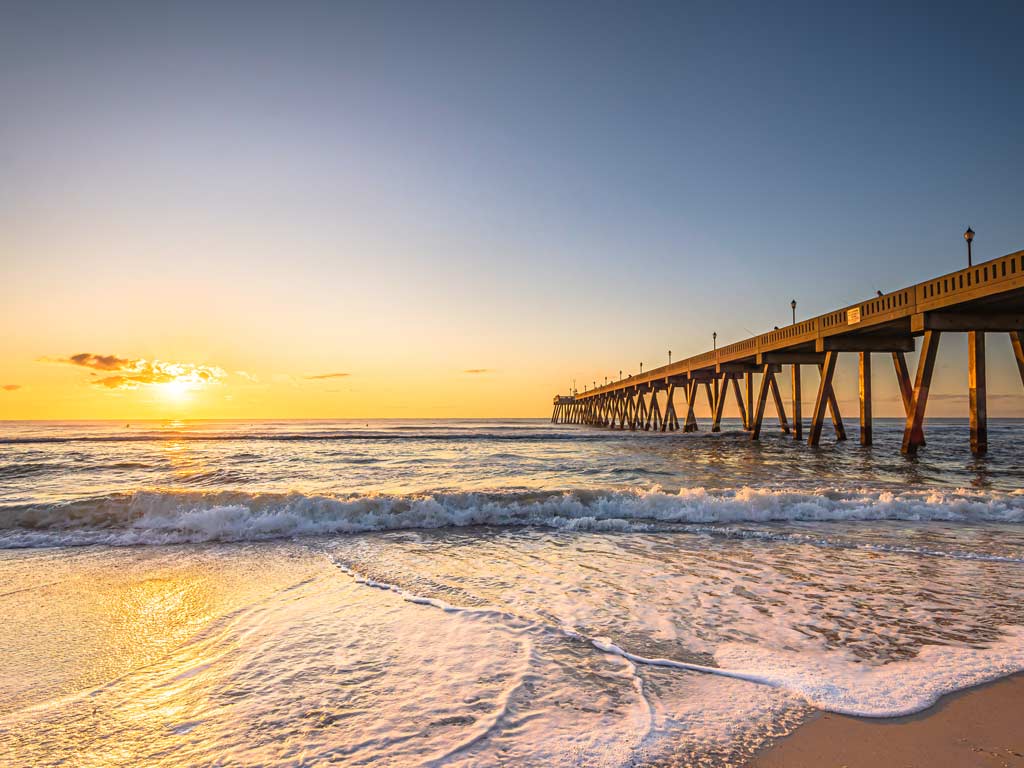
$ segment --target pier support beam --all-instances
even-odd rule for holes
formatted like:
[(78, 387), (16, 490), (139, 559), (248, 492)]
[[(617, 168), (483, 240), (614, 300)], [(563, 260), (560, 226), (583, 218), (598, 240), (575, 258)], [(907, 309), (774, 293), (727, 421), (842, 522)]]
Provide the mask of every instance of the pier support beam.
[(745, 375), (745, 389), (746, 417), (744, 425), (744, 429), (749, 430), (753, 429), (754, 403), (753, 374), (748, 371)]
[[(824, 363), (820, 367), (820, 380), (809, 430), (808, 445), (818, 447), (824, 422), (825, 411), (831, 407), (831, 403), (834, 397), (832, 386), (838, 352), (829, 351), (825, 355)], [(838, 410), (834, 410), (833, 415), (834, 421)]]
[(665, 414), (661, 426), (661, 431), (675, 431), (678, 427), (678, 420), (676, 416), (674, 400), (676, 386), (672, 383), (668, 383), (666, 390), (666, 399)]
[[(906, 416), (909, 415), (912, 408), (913, 400), (913, 384), (910, 378), (907, 364), (904, 353), (900, 352), (893, 352), (892, 356)], [(918, 446), (925, 446), (926, 442), (922, 432), (921, 440)]]
[(872, 423), (871, 363), (871, 352), (859, 352), (859, 390), (860, 412), (860, 444), (868, 447), (873, 444)]
[(985, 356), (985, 334), (981, 331), (972, 331), (968, 334), (968, 365), (971, 451), (978, 457), (987, 453), (987, 402)]
[[(720, 381), (716, 376), (713, 383), (713, 402), (711, 406), (711, 411), (713, 422), (711, 432), (720, 432), (720, 422), (721, 418), (719, 404), (724, 401), (724, 390), (727, 383), (724, 378)], [(709, 398), (711, 394), (709, 391)]]
[(713, 412), (712, 432), (721, 432), (720, 425), (724, 410), (724, 405), (729, 384), (730, 378), (730, 374), (723, 374), (722, 385), (719, 389), (716, 382), (716, 400)]
[(1010, 333), (1011, 343), (1021, 379), (1024, 385), (1024, 332), (1020, 331)]
[(913, 400), (913, 385), (911, 381), (904, 353), (900, 352), (893, 352), (892, 355), (894, 366), (903, 402), (905, 411), (909, 413)]
[(687, 411), (685, 419), (683, 431), (688, 432), (698, 431), (698, 426), (694, 412), (694, 406), (699, 383), (695, 380), (691, 379), (688, 383), (687, 388)]
[(658, 391), (657, 386), (652, 386), (650, 407), (648, 409), (648, 415), (647, 422), (645, 426), (645, 430), (650, 430), (659, 431), (662, 419), (658, 399)]
[(923, 425), (927, 401), (940, 335), (940, 331), (925, 331), (923, 338), (923, 342), (920, 354), (911, 405), (907, 415), (905, 430), (901, 451), (906, 455), (915, 455), (919, 446), (923, 443)]
[[(845, 441), (847, 437), (839, 408), (837, 399), (834, 392), (834, 386), (830, 383), (827, 399), (827, 406), (830, 413), (836, 435), (837, 441)], [(820, 372), (824, 366), (819, 366)]]
[(737, 404), (740, 415), (742, 425), (744, 429), (748, 429), (748, 412), (745, 406), (743, 396), (742, 396), (739, 384), (738, 377), (734, 376), (731, 379), (732, 388)]
[(774, 373), (770, 373), (770, 387), (776, 409), (781, 430), (788, 435), (790, 431), (780, 391)]
[(794, 363), (791, 368), (792, 388), (793, 426), (794, 439), (798, 441), (802, 439), (802, 403), (801, 380), (801, 369), (800, 364)]
[(768, 395), (774, 375), (771, 371), (770, 365), (766, 364), (762, 376), (758, 395), (751, 425), (751, 439), (755, 441), (759, 439)]
[(645, 393), (642, 389), (638, 389), (636, 396), (635, 425), (637, 429), (644, 429), (647, 421), (647, 409)]
[(713, 433), (720, 431), (720, 423), (724, 415), (724, 406), (728, 396), (730, 384), (737, 403), (743, 425), (745, 430), (747, 423), (747, 416), (738, 381), (738, 374), (732, 373), (725, 373), (722, 378), (721, 386), (717, 393), (712, 429)]

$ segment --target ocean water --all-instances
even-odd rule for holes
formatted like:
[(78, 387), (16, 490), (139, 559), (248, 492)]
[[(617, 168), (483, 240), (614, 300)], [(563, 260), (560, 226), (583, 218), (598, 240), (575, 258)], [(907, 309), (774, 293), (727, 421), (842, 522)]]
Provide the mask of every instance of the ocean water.
[(950, 692), (1024, 669), (1024, 421), (992, 421), (989, 457), (971, 458), (962, 421), (929, 421), (926, 447), (915, 460), (899, 455), (900, 422), (877, 420), (875, 447), (830, 443), (814, 450), (774, 430), (753, 444), (733, 421), (719, 434), (650, 434), (515, 421), (0, 423), (0, 765), (163, 766), (195, 765), (740, 766), (772, 738), (789, 732), (816, 709), (878, 717), (918, 712)]

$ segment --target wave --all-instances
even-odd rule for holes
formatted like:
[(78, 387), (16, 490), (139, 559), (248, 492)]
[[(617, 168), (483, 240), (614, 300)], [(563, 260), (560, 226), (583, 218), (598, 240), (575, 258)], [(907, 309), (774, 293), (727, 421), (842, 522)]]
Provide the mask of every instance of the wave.
[(22, 462), (5, 465), (0, 465), (0, 479), (17, 479), (31, 476), (37, 474), (42, 474), (66, 469), (66, 465), (62, 463), (48, 462)]
[[(404, 495), (323, 496), (288, 493), (149, 491), (109, 495), (60, 503), (0, 506), (0, 548), (103, 544), (124, 545), (247, 541), (360, 532), (476, 526), (531, 526), (573, 531), (684, 531), (755, 537), (757, 533), (730, 531), (729, 525), (775, 523), (851, 521), (933, 521), (979, 523), (1024, 523), (1024, 494), (980, 494), (962, 490), (950, 492), (837, 491), (795, 492), (747, 488), (712, 492), (699, 487), (670, 493), (659, 490), (477, 493), (463, 492)], [(821, 543), (813, 536), (787, 534), (790, 543), (815, 545)]]

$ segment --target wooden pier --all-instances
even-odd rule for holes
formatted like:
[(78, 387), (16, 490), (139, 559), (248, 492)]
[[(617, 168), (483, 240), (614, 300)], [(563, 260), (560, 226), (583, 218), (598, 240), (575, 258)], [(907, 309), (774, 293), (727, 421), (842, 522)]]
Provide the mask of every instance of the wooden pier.
[[(941, 334), (954, 332), (967, 334), (971, 450), (976, 456), (987, 452), (985, 333), (1009, 333), (1021, 378), (1024, 383), (1024, 251), (1017, 252), (722, 347), (589, 390), (555, 397), (552, 421), (632, 430), (697, 431), (694, 406), (702, 390), (713, 415), (711, 430), (719, 432), (725, 403), (733, 394), (744, 428), (754, 440), (759, 438), (769, 395), (773, 399), (781, 430), (803, 440), (803, 420), (801, 412), (801, 365), (816, 365), (821, 376), (806, 438), (811, 446), (819, 444), (827, 414), (839, 441), (847, 437), (833, 386), (838, 355), (859, 355), (860, 443), (870, 445), (872, 441), (871, 365), (873, 352), (891, 356), (906, 416), (902, 453), (913, 454), (926, 443), (923, 430), (930, 385)], [(793, 423), (790, 427), (776, 376), (784, 366), (791, 366)], [(911, 380), (904, 354), (915, 351), (917, 338), (922, 338), (915, 379)], [(681, 427), (676, 402), (678, 390), (684, 415)]]

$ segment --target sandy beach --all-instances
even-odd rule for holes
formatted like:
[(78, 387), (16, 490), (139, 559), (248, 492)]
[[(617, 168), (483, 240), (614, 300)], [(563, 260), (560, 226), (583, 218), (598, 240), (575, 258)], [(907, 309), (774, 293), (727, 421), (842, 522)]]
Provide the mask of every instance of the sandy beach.
[(914, 716), (879, 720), (822, 713), (764, 751), (749, 764), (749, 768), (822, 768), (833, 766), (847, 768), (881, 768), (891, 766), (902, 768), (1024, 767), (1024, 673), (944, 697), (936, 706)]

